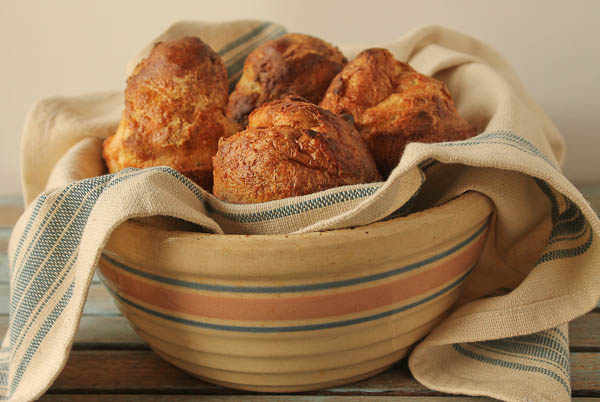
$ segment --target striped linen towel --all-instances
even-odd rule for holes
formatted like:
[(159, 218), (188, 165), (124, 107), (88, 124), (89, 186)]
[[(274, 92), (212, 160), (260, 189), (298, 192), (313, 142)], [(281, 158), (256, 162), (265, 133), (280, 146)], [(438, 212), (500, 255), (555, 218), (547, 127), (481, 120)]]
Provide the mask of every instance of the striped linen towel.
[[(409, 144), (400, 163), (386, 182), (338, 188), (307, 196), (253, 205), (230, 205), (213, 198), (172, 169), (161, 167), (144, 170), (126, 170), (113, 175), (102, 175), (104, 169), (100, 155), (101, 140), (115, 131), (123, 106), (122, 91), (67, 98), (53, 98), (38, 102), (27, 117), (22, 150), (23, 185), (28, 208), (16, 225), (9, 246), (10, 282), (10, 322), (0, 350), (0, 400), (24, 401), (38, 398), (51, 384), (66, 362), (100, 251), (115, 227), (128, 218), (166, 214), (194, 222), (215, 233), (294, 233), (362, 225), (405, 212), (417, 193), (420, 206), (440, 203), (470, 189), (487, 195), (497, 207), (485, 250), (466, 287), (459, 307), (414, 349), (408, 361), (412, 373), (423, 385), (445, 392), (489, 396), (508, 401), (564, 401), (570, 399), (569, 360), (567, 322), (593, 309), (600, 295), (600, 247), (595, 239), (600, 233), (600, 222), (586, 201), (560, 171), (565, 151), (561, 135), (539, 107), (530, 99), (507, 63), (492, 49), (477, 40), (440, 27), (426, 27), (410, 32), (395, 42), (382, 45), (422, 72), (444, 80), (454, 95), (459, 112), (484, 133), (459, 143)], [(263, 41), (281, 35), (285, 30), (277, 24), (244, 21), (218, 24), (187, 22), (175, 24), (156, 40), (195, 34), (220, 51), (233, 84), (239, 76), (245, 55)], [(349, 59), (362, 49), (356, 46), (341, 47)], [(129, 64), (129, 71), (149, 51), (147, 47)]]

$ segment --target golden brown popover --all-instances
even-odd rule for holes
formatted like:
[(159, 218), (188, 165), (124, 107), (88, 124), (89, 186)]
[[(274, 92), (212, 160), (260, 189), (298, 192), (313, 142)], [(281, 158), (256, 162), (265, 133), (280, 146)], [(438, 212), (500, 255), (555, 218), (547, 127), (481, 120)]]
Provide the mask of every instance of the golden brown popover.
[(355, 126), (368, 145), (382, 174), (386, 176), (396, 167), (408, 142), (423, 142), (427, 143), (460, 140), (468, 138), (476, 134), (475, 129), (458, 114), (446, 85), (441, 81), (417, 72), (407, 64), (394, 59), (393, 55), (386, 49), (372, 48), (363, 51), (353, 60), (334, 78), (326, 92), (320, 106), (337, 114), (348, 114), (353, 117)]
[(314, 103), (319, 103), (331, 81), (341, 70), (347, 61), (340, 51), (332, 45), (318, 38), (302, 34), (285, 34), (280, 38), (266, 42), (250, 53), (245, 61), (242, 76), (231, 96), (227, 108), (227, 116), (245, 126), (247, 122), (247, 116), (254, 109), (270, 101), (278, 99), (286, 95), (298, 95)]
[(216, 152), (219, 138), (235, 133), (240, 127), (224, 115), (228, 98), (228, 79), (223, 63), (217, 54), (206, 44), (196, 37), (185, 37), (155, 44), (148, 57), (140, 62), (128, 79), (125, 94), (125, 110), (116, 134), (106, 139), (103, 146), (103, 156), (111, 173), (127, 167), (141, 168), (164, 165), (174, 168), (209, 191), (212, 185), (212, 157)]
[(339, 186), (377, 181), (381, 180), (373, 159), (363, 141), (352, 125), (340, 117), (300, 98), (286, 97), (262, 106), (250, 114), (248, 128), (226, 139), (220, 139), (217, 154), (213, 157), (214, 173), (214, 195), (222, 200), (234, 203), (255, 203), (308, 194)]

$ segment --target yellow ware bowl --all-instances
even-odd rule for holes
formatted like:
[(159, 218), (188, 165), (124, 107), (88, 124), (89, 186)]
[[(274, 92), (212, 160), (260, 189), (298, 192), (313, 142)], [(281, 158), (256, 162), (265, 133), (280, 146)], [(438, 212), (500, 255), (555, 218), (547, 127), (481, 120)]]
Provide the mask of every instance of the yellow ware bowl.
[(115, 231), (105, 248), (99, 263), (102, 278), (120, 309), (140, 336), (162, 357), (176, 366), (207, 381), (234, 388), (266, 392), (289, 392), (318, 389), (353, 382), (381, 372), (406, 355), (410, 347), (423, 337), (442, 319), (459, 296), (462, 286), (478, 259), (484, 245), (493, 206), (486, 197), (476, 193), (467, 193), (443, 205), (404, 217), (356, 228), (294, 235), (220, 235), (168, 230), (130, 220)]

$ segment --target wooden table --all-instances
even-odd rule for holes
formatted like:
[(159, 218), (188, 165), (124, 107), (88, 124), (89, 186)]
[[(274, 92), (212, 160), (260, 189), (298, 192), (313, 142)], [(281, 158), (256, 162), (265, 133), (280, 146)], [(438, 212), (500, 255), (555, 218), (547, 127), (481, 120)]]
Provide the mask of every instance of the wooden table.
[[(409, 372), (405, 360), (378, 376), (347, 386), (293, 395), (278, 395), (256, 394), (224, 388), (208, 384), (186, 374), (162, 360), (134, 333), (113, 303), (111, 298), (100, 282), (94, 278), (81, 322), (68, 363), (42, 401), (114, 402), (129, 401), (151, 402), (166, 401), (182, 402), (187, 401), (289, 401), (293, 402), (384, 401), (451, 402), (466, 400), (461, 396), (451, 396), (430, 390), (416, 382)], [(600, 401), (600, 308), (570, 323), (570, 341), (573, 397), (575, 401)], [(2, 197), (0, 201), (0, 336), (5, 333), (8, 320), (8, 278), (6, 248), (12, 226), (21, 212), (20, 197)], [(578, 186), (598, 212), (600, 211), (600, 184)], [(468, 401), (484, 401), (490, 398), (469, 398)]]

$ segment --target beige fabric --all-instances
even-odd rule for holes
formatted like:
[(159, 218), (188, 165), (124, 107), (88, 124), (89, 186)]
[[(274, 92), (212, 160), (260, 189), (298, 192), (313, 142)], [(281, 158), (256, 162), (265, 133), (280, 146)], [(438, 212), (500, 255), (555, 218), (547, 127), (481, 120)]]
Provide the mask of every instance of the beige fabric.
[[(576, 189), (561, 173), (560, 165), (565, 157), (564, 142), (556, 128), (535, 102), (527, 95), (509, 65), (490, 47), (472, 38), (440, 27), (425, 27), (408, 33), (398, 40), (384, 45), (398, 58), (409, 62), (417, 70), (444, 80), (452, 93), (460, 113), (483, 133), (474, 139), (452, 144), (410, 144), (400, 163), (385, 183), (355, 186), (292, 199), (254, 205), (228, 205), (205, 193), (209, 207), (183, 199), (189, 221), (201, 222), (215, 232), (234, 233), (292, 233), (354, 226), (382, 219), (401, 207), (418, 192), (421, 182), (421, 167), (430, 159), (443, 162), (425, 170), (427, 179), (416, 200), (418, 206), (434, 205), (470, 189), (487, 194), (496, 205), (495, 222), (482, 259), (469, 281), (459, 308), (418, 345), (410, 357), (409, 365), (417, 380), (432, 388), (448, 392), (490, 396), (511, 401), (569, 400), (568, 390), (547, 373), (557, 371), (563, 382), (568, 382), (568, 375), (559, 363), (500, 349), (502, 345), (491, 343), (460, 344), (526, 335), (546, 330), (540, 337), (547, 340), (566, 338), (566, 322), (591, 310), (600, 298), (600, 247), (595, 239), (600, 233), (600, 223), (590, 206)], [(23, 182), (27, 204), (44, 190), (60, 188), (71, 181), (99, 174), (104, 169), (99, 155), (101, 139), (113, 133), (120, 117), (123, 99), (120, 91), (70, 98), (54, 98), (37, 102), (27, 119), (22, 151)], [(186, 22), (171, 27), (160, 39), (192, 33), (199, 35), (218, 48), (252, 25), (245, 22), (221, 25)], [(140, 191), (140, 186), (173, 186), (168, 179), (156, 176), (153, 180), (138, 180), (118, 190), (124, 194)], [(313, 209), (298, 207), (353, 191), (359, 196)], [(580, 233), (565, 233), (570, 207), (586, 223)], [(291, 209), (295, 212), (263, 220), (248, 221), (239, 217)], [(142, 215), (168, 213), (172, 206), (162, 203), (160, 208), (144, 205)], [(345, 54), (351, 58), (363, 47), (342, 45)], [(129, 64), (129, 70), (148, 51), (147, 47)], [(86, 250), (87, 260), (92, 261), (98, 250)], [(136, 212), (119, 210), (111, 213), (124, 217)], [(510, 362), (498, 366), (502, 352)], [(78, 287), (79, 297), (85, 298), (85, 287)], [(186, 197), (178, 186), (174, 193)], [(527, 343), (529, 338), (519, 338), (518, 342)], [(78, 272), (82, 279), (90, 272)], [(528, 364), (541, 368), (528, 370)], [(188, 207), (198, 204), (195, 212)]]

